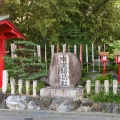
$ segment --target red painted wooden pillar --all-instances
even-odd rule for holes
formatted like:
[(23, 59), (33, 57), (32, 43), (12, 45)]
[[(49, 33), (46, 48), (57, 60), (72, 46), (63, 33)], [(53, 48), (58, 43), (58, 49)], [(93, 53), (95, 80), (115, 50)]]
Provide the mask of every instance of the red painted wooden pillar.
[(3, 60), (5, 52), (4, 45), (4, 36), (1, 32), (0, 37), (0, 89), (2, 86), (2, 73), (4, 69), (4, 60)]
[(103, 61), (103, 75), (107, 74), (106, 73), (106, 61)]
[(103, 64), (103, 75), (107, 74), (106, 73), (106, 63), (108, 60), (109, 52), (100, 52), (99, 54), (101, 58), (101, 60)]
[(119, 56), (120, 58), (120, 53), (118, 52), (116, 57), (115, 55), (115, 63), (119, 64), (118, 65), (118, 81), (120, 84), (120, 60)]
[(120, 84), (120, 63), (118, 63), (118, 81)]

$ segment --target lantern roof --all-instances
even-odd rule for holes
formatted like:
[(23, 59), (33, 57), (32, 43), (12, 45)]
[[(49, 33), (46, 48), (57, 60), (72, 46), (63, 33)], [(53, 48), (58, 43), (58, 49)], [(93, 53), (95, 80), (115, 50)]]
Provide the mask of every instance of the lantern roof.
[(23, 35), (19, 32), (17, 28), (13, 23), (8, 20), (9, 16), (10, 15), (5, 16), (0, 16), (0, 35), (3, 35), (6, 41), (7, 40), (11, 38), (19, 38), (24, 39), (24, 35)]
[(120, 51), (119, 50), (116, 54), (116, 55), (120, 55)]
[(9, 17), (9, 15), (5, 15), (7, 16), (0, 16), (0, 21), (6, 19), (10, 18)]
[(99, 55), (102, 56), (107, 56), (108, 57), (109, 56), (109, 52), (99, 52)]

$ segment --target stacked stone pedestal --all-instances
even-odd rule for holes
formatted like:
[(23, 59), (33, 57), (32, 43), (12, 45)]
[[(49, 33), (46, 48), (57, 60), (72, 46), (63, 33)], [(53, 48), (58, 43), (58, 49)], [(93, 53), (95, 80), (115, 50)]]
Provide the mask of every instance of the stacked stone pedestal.
[(79, 61), (76, 55), (77, 54), (71, 53), (55, 53), (53, 56), (53, 58), (51, 60), (49, 74), (49, 81), (50, 87), (42, 88), (40, 91), (40, 95), (41, 97), (56, 98), (70, 98), (75, 99), (79, 98), (82, 99), (83, 97), (83, 89), (81, 88), (75, 88), (76, 85), (79, 81), (81, 77), (81, 66)]
[(41, 97), (56, 98), (65, 98), (78, 99), (78, 98), (81, 99), (83, 98), (83, 94), (84, 90), (81, 88), (61, 88), (49, 87), (45, 87), (47, 88), (42, 88), (40, 91), (40, 93)]

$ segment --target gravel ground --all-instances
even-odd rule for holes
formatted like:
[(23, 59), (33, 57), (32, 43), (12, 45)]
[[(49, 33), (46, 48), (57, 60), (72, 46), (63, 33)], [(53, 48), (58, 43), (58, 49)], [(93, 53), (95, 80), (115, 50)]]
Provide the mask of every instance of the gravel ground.
[(27, 110), (21, 111), (3, 110), (0, 110), (0, 120), (120, 120), (120, 114), (111, 114), (105, 113), (89, 112), (75, 112), (77, 111), (69, 112), (59, 112), (55, 111), (43, 110), (37, 110), (31, 111)]

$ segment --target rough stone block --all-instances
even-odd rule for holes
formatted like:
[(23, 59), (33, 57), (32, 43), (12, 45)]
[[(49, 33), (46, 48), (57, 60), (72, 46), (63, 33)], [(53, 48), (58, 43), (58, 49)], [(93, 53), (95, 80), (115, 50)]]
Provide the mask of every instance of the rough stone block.
[(64, 98), (69, 98), (76, 99), (80, 98), (78, 99), (83, 99), (84, 90), (80, 88), (61, 88), (49, 87), (45, 87), (47, 88), (42, 88), (40, 91), (40, 95), (41, 97), (56, 98), (60, 98), (58, 97)]
[[(64, 87), (65, 84), (66, 84), (67, 87), (75, 87), (75, 86), (79, 81), (81, 77), (81, 67), (80, 62), (77, 57), (74, 53), (55, 53), (52, 59), (50, 64), (49, 77), (49, 83), (51, 87)], [(66, 74), (67, 77), (65, 81), (63, 81), (65, 80), (61, 81), (60, 77), (61, 79), (62, 75), (61, 76), (62, 73)], [(65, 82), (67, 83), (62, 84), (62, 82)]]

